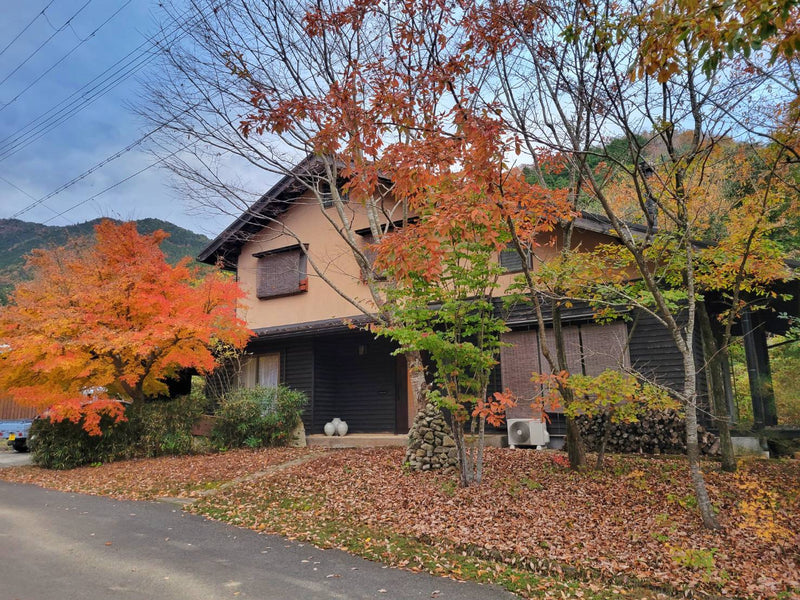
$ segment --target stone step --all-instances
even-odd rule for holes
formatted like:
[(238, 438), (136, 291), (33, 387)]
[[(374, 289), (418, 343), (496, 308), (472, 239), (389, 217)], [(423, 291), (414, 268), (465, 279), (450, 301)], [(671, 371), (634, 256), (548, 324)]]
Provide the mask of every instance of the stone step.
[(408, 435), (385, 434), (349, 433), (344, 436), (327, 436), (323, 434), (314, 434), (306, 436), (307, 446), (312, 447), (337, 448), (359, 448), (382, 447), (400, 446), (404, 447), (407, 443)]
[[(323, 434), (306, 435), (306, 442), (309, 447), (340, 448), (362, 448), (379, 447), (406, 446), (408, 438), (406, 434), (390, 434), (349, 433), (344, 436), (327, 436)], [(485, 443), (487, 447), (508, 447), (507, 434), (485, 434)]]

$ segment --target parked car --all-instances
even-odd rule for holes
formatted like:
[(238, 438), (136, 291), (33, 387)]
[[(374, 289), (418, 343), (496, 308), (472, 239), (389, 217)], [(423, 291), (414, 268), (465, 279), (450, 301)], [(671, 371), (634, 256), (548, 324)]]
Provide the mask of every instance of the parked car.
[(14, 420), (0, 421), (0, 439), (6, 440), (7, 445), (11, 447), (18, 452), (28, 452), (28, 446), (27, 444), (32, 420)]

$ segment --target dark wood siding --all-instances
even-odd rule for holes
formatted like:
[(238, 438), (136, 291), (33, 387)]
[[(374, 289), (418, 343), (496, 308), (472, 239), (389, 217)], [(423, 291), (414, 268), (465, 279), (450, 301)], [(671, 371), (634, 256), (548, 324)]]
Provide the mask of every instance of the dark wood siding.
[(308, 341), (300, 343), (287, 345), (282, 353), (282, 365), (281, 382), (291, 388), (301, 391), (307, 395), (308, 403), (303, 414), (303, 421), (306, 428), (312, 427), (314, 415), (313, 392), (314, 358), (312, 342)]
[(315, 358), (316, 370), (314, 395), (315, 399), (315, 432), (331, 419), (337, 416), (347, 422), (351, 432), (395, 432), (398, 388), (396, 360), (391, 354), (394, 345), (384, 340), (376, 340), (366, 333), (356, 332), (350, 335), (317, 341), (315, 345)]
[(397, 429), (397, 415), (404, 413), (398, 407), (398, 400), (408, 402), (403, 392), (405, 370), (398, 367), (398, 359), (392, 355), (394, 347), (389, 341), (377, 339), (365, 332), (355, 331), (341, 334), (320, 335), (314, 338), (306, 334), (298, 339), (266, 340), (254, 340), (248, 347), (248, 351), (257, 354), (281, 352), (281, 383), (305, 393), (310, 400), (302, 417), (308, 434), (322, 434), (324, 424), (336, 417), (347, 421), (350, 432), (393, 432), (406, 429), (407, 425), (403, 422)]
[[(644, 312), (637, 312), (628, 326), (631, 333), (630, 344), (630, 355), (632, 368), (644, 377), (670, 389), (680, 392), (684, 386), (684, 369), (681, 355), (669, 331), (654, 317)], [(699, 328), (695, 328), (695, 364), (697, 369), (698, 411), (698, 417), (701, 423), (707, 426), (712, 422), (708, 409), (707, 390)]]
[(644, 312), (637, 312), (629, 325), (630, 337), (630, 356), (632, 368), (646, 378), (671, 389), (680, 391), (683, 387), (683, 365), (681, 356), (669, 331), (654, 317)]
[(313, 428), (307, 432), (315, 434), (323, 433), (324, 424), (336, 417), (342, 418), (337, 412), (337, 393), (338, 388), (337, 379), (337, 366), (335, 358), (335, 346), (329, 341), (325, 342), (318, 340), (314, 347), (314, 389)]
[(256, 354), (265, 354), (277, 352), (281, 353), (281, 362), (280, 383), (297, 390), (301, 391), (306, 394), (308, 401), (306, 408), (303, 413), (303, 421), (307, 430), (313, 426), (314, 410), (313, 384), (314, 378), (314, 362), (313, 343), (309, 340), (286, 340), (272, 343), (261, 340), (254, 340), (248, 346), (247, 351)]

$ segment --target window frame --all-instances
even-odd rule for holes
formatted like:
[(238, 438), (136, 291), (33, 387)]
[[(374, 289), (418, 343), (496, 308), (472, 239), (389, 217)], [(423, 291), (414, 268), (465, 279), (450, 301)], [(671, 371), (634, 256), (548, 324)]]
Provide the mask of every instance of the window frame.
[[(301, 294), (308, 291), (308, 271), (307, 258), (306, 254), (310, 245), (306, 243), (304, 244), (296, 244), (266, 251), (255, 253), (252, 256), (257, 259), (256, 276), (256, 297), (260, 300), (265, 300)], [(297, 287), (290, 290), (272, 292), (266, 292), (264, 288), (268, 285), (261, 279), (266, 277), (266, 268), (262, 260), (279, 255), (298, 252), (298, 264), (297, 268), (298, 276), (298, 280)]]
[[(332, 193), (329, 182), (322, 182), (319, 192), (322, 203), (323, 209), (328, 209), (333, 207), (334, 205), (333, 193)], [(348, 204), (350, 200), (348, 192), (342, 189), (342, 184), (337, 183), (336, 187), (343, 204)]]
[(280, 350), (275, 352), (259, 353), (255, 353), (248, 355), (240, 377), (240, 386), (247, 389), (255, 389), (253, 388), (267, 385), (261, 381), (262, 367), (262, 361), (270, 359), (276, 362), (277, 369), (274, 387), (280, 386), (283, 367), (283, 354)]

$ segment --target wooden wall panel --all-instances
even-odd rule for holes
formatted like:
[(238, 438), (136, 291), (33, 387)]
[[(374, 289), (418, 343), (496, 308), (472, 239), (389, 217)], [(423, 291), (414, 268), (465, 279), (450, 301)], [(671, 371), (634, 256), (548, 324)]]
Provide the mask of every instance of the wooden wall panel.
[(9, 420), (32, 419), (36, 416), (38, 411), (33, 408), (21, 406), (15, 403), (9, 398), (0, 398), (0, 420)]

